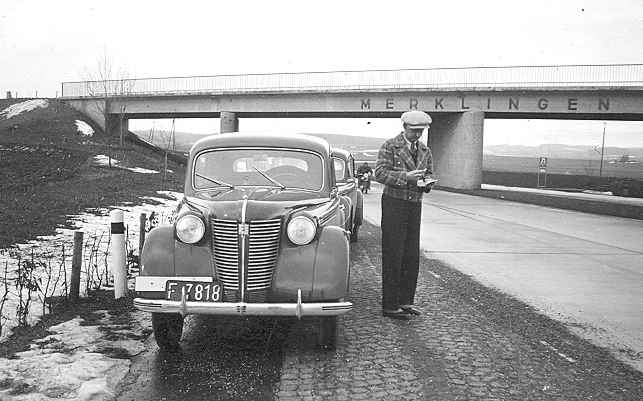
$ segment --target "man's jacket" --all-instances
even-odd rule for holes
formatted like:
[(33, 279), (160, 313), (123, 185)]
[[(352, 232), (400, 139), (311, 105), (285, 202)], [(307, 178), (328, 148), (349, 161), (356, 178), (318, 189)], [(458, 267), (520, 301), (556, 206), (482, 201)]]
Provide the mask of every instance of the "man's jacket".
[(386, 141), (379, 150), (378, 157), (375, 169), (375, 176), (376, 180), (384, 185), (384, 194), (399, 199), (415, 202), (420, 202), (422, 198), (423, 193), (430, 191), (430, 186), (426, 189), (420, 188), (414, 183), (407, 183), (406, 174), (409, 171), (421, 169), (427, 169), (428, 174), (433, 174), (433, 164), (431, 151), (426, 145), (418, 141), (417, 162), (415, 162), (402, 132), (399, 135)]

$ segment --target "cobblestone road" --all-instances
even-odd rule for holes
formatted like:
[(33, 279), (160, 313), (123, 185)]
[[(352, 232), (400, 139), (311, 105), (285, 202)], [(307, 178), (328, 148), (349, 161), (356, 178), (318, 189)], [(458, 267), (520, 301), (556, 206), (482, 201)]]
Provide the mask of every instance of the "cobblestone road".
[(338, 346), (333, 352), (315, 348), (314, 326), (305, 321), (274, 326), (265, 321), (262, 326), (236, 329), (233, 324), (227, 326), (227, 334), (221, 334), (221, 320), (197, 317), (191, 319), (184, 334), (181, 354), (172, 356), (160, 354), (151, 339), (148, 352), (136, 360), (129, 379), (119, 400), (217, 400), (222, 399), (339, 400), (643, 400), (643, 375), (616, 360), (606, 352), (573, 335), (562, 325), (535, 312), (522, 303), (478, 284), (466, 276), (434, 260), (422, 259), (416, 302), (425, 313), (407, 322), (381, 317), (379, 228), (367, 224), (362, 228), (360, 242), (352, 246), (352, 300), (355, 306), (352, 312), (340, 318)]
[(380, 313), (380, 265), (379, 228), (368, 225), (362, 229), (362, 238), (352, 250), (352, 299), (355, 305), (354, 311), (341, 318), (339, 343), (336, 352), (321, 352), (313, 347), (311, 335), (304, 335), (305, 325), (292, 330), (285, 344), (295, 344), (285, 350), (282, 371), (276, 394), (279, 400), (309, 399), (314, 400), (579, 400), (643, 400), (643, 375), (623, 365), (605, 352), (572, 335), (561, 325), (535, 313), (523, 304), (486, 288), (434, 260), (423, 259), (416, 300), (425, 314), (411, 321), (398, 321), (382, 317)]

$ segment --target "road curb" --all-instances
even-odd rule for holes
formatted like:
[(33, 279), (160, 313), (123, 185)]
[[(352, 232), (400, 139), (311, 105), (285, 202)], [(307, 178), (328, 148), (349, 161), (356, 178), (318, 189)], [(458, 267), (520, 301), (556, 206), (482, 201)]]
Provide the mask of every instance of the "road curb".
[(505, 190), (489, 190), (485, 189), (475, 190), (469, 190), (440, 187), (435, 188), (444, 191), (479, 196), (496, 199), (500, 199), (517, 202), (533, 204), (544, 206), (596, 214), (608, 215), (643, 220), (643, 207), (621, 203), (590, 199), (582, 199), (564, 194), (559, 196), (551, 194), (541, 194), (528, 192)]

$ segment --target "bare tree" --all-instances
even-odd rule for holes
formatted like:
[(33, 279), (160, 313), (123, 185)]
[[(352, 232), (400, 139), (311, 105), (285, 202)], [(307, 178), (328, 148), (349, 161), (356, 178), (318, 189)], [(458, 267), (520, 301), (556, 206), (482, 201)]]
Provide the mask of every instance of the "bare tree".
[(56, 293), (62, 274), (63, 263), (60, 263), (56, 271), (52, 263), (53, 255), (52, 253), (40, 255), (46, 259), (39, 264), (43, 271), (40, 278), (38, 278), (39, 287), (37, 288), (42, 304), (42, 308), (41, 312), (44, 317), (48, 305), (51, 305), (52, 300), (51, 299)]
[[(134, 80), (128, 78), (128, 75), (122, 70), (116, 71), (112, 61), (105, 49), (98, 60), (94, 71), (87, 74), (88, 80), (86, 89), (88, 96), (96, 99), (96, 107), (103, 117), (105, 124), (105, 132), (110, 135), (112, 127), (112, 121), (110, 118), (110, 108), (111, 104), (121, 100), (132, 92), (134, 85)], [(124, 143), (124, 136), (123, 123), (126, 113), (126, 105), (121, 101), (117, 115), (119, 123), (119, 145), (122, 147)], [(111, 153), (110, 155), (110, 168), (111, 166)]]
[(9, 271), (8, 264), (6, 260), (3, 269), (3, 273), (2, 280), (0, 284), (0, 293), (2, 293), (2, 296), (0, 296), (0, 335), (2, 334), (2, 330), (4, 322), (7, 319), (4, 315), (4, 307), (10, 293), (8, 271)]

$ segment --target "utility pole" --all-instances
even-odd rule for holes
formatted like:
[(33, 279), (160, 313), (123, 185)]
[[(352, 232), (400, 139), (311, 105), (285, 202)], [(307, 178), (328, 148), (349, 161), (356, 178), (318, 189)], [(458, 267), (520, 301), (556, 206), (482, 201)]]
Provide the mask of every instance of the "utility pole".
[(606, 123), (605, 121), (604, 124), (602, 138), (601, 157), (599, 171), (599, 177), (602, 177), (602, 173), (604, 156), (605, 139)]

